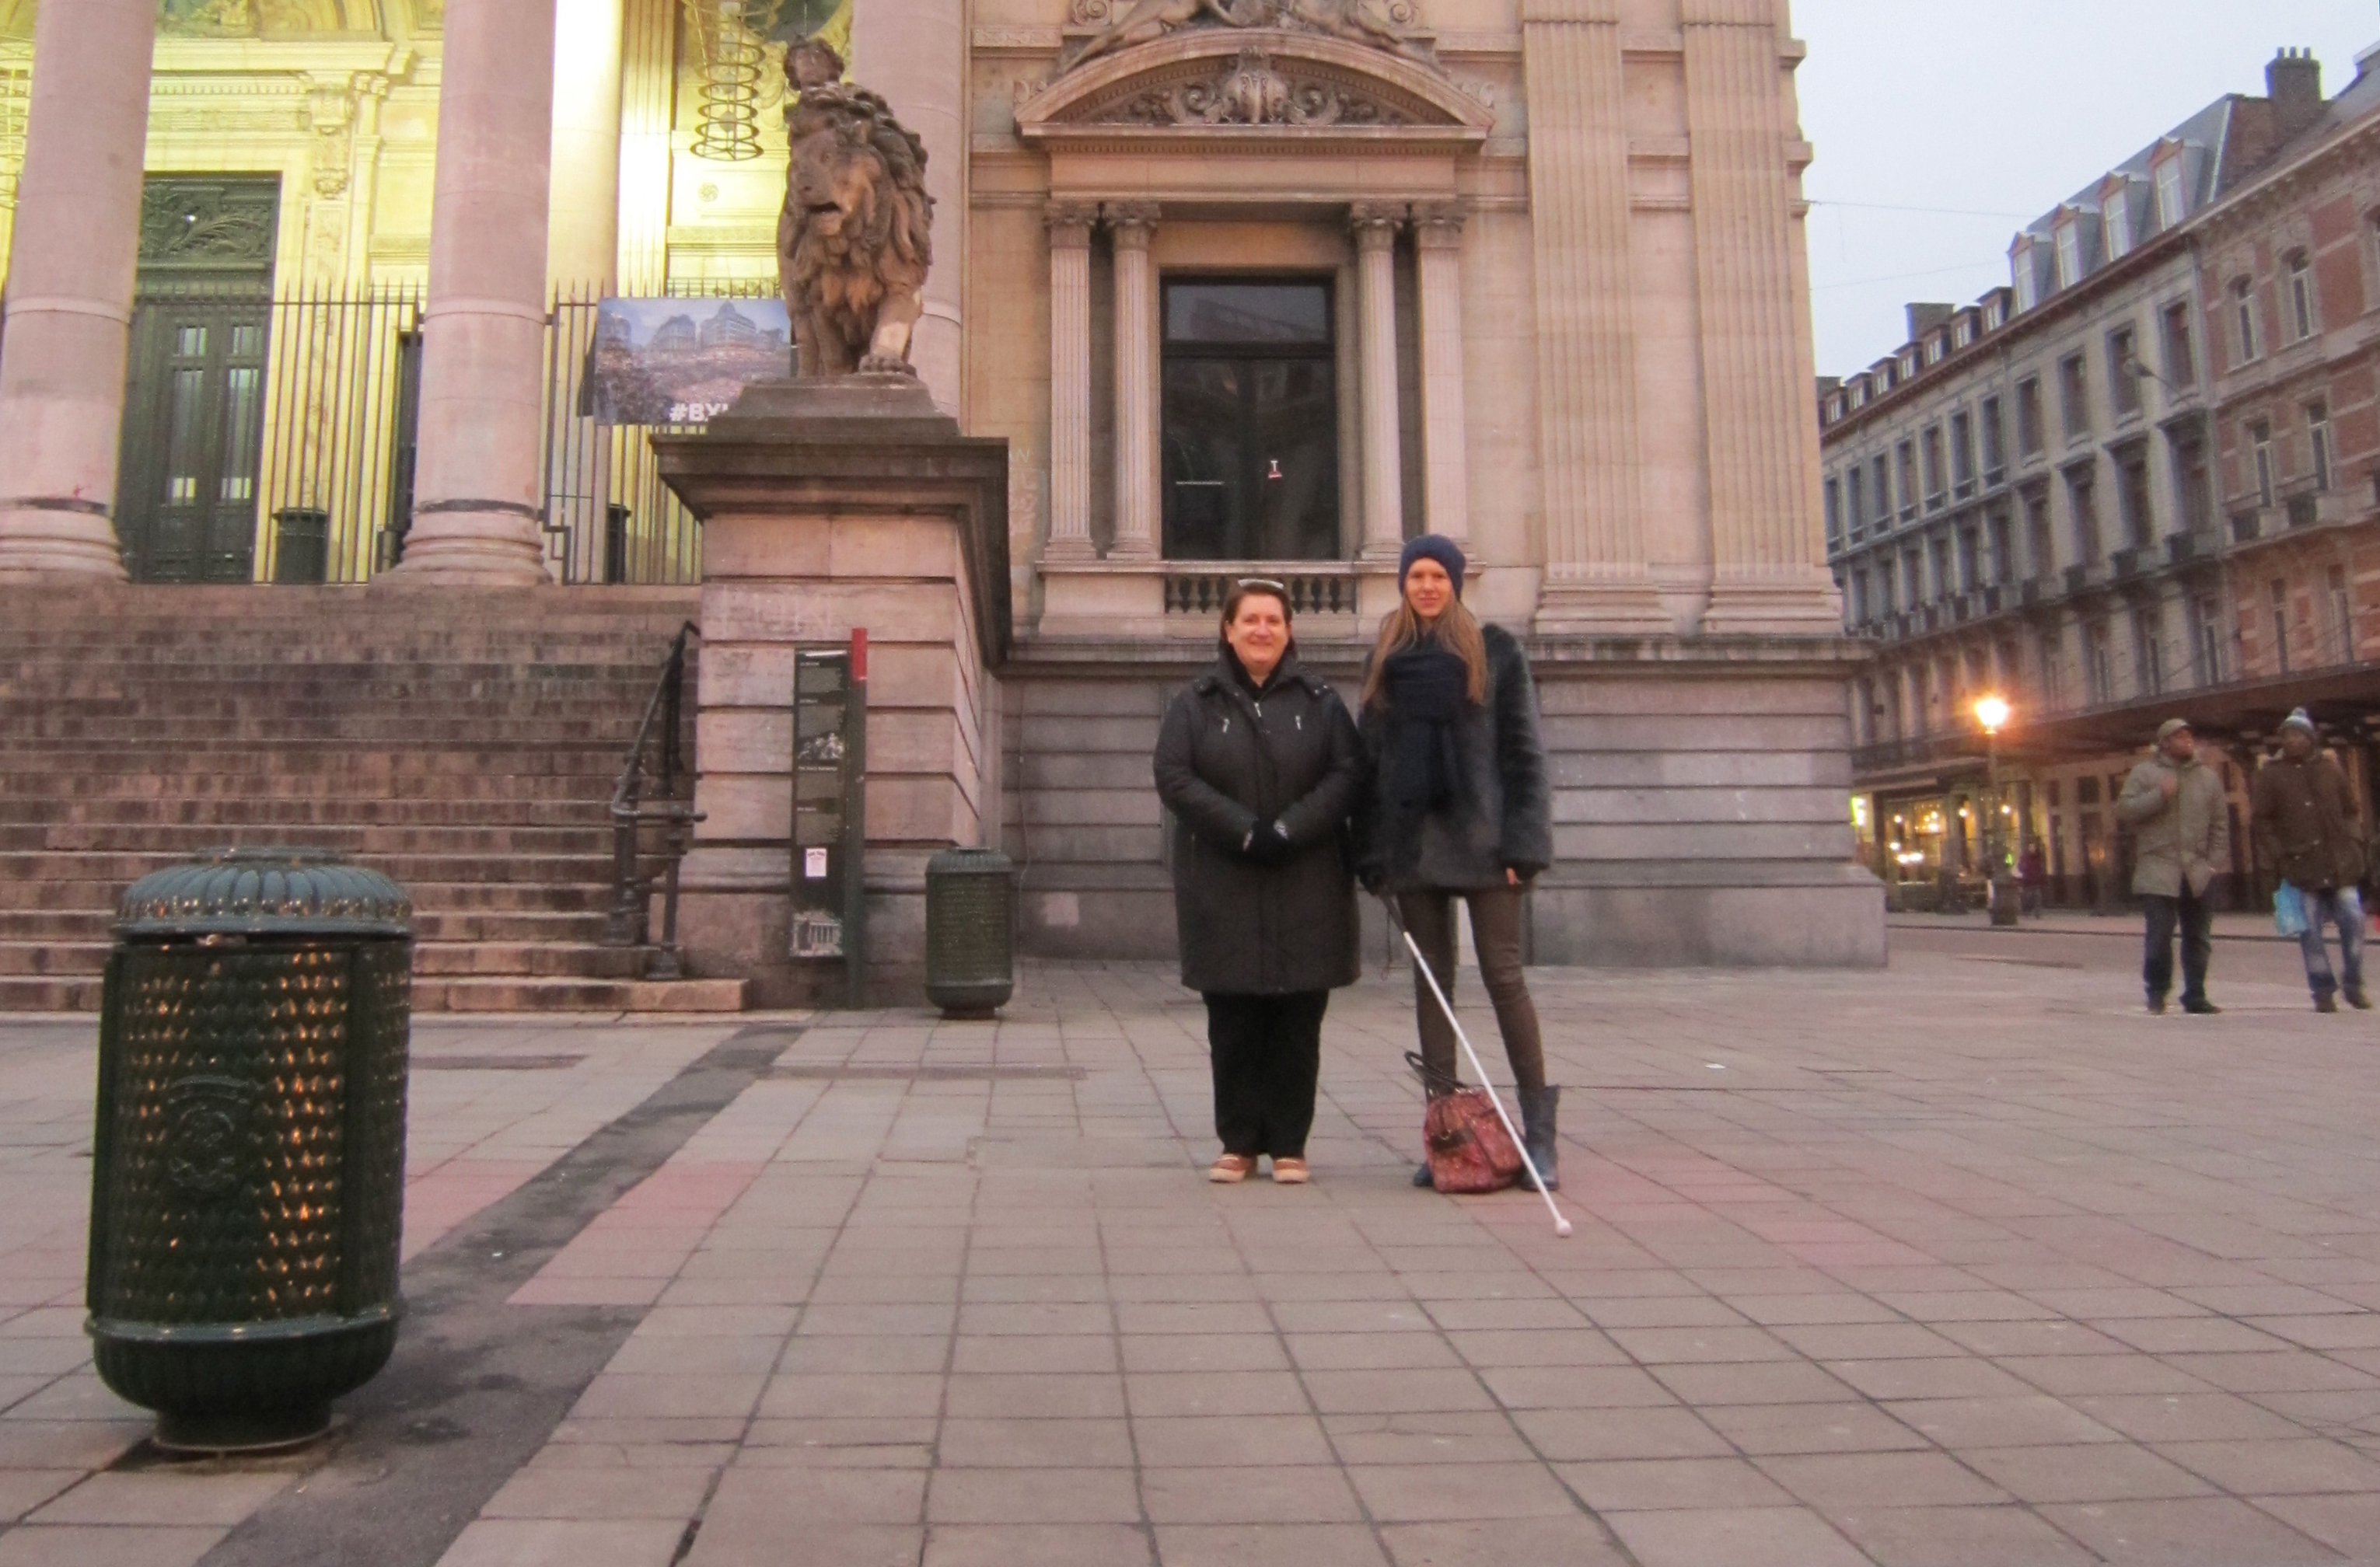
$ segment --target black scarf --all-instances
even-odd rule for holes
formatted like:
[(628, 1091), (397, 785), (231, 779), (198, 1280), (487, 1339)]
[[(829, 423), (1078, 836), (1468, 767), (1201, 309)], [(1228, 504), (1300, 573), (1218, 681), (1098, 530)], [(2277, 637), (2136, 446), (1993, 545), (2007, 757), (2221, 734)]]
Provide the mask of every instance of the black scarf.
[(1461, 657), (1426, 639), (1390, 655), (1381, 667), (1392, 720), (1385, 760), (1390, 797), (1405, 809), (1428, 812), (1455, 799), (1462, 775), (1454, 729), (1468, 703), (1468, 671)]

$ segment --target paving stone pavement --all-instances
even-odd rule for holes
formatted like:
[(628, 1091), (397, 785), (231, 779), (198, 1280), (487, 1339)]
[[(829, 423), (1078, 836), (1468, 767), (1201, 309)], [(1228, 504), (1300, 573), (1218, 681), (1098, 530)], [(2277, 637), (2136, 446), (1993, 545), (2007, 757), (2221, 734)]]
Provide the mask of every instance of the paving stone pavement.
[[(2227, 946), (2216, 961), (2220, 1019), (2143, 1014), (2122, 942), (1898, 930), (1893, 970), (1876, 975), (1536, 972), (1564, 1105), (1566, 1242), (1531, 1196), (1450, 1199), (1406, 1187), (1416, 1141), (1408, 982), (1374, 976), (1333, 1003), (1311, 1187), (1210, 1187), (1199, 1175), (1213, 1149), (1199, 1006), (1158, 966), (1041, 966), (997, 1026), (885, 1013), (677, 1024), (426, 1021), (417, 1030), (408, 1255), (450, 1259), (481, 1219), (727, 1040), (767, 1045), (776, 1063), (505, 1290), (518, 1320), (615, 1323), (618, 1345), (525, 1465), (486, 1477), (436, 1548), (374, 1567), (702, 1567), (785, 1561), (854, 1567), (1416, 1567), (1458, 1563), (1744, 1567), (2380, 1561), (2380, 1023), (2311, 1013), (2288, 950)], [(79, 1303), (93, 1035), (82, 1021), (0, 1023), (0, 1564), (252, 1562), (257, 1520), (370, 1490), (356, 1465), (375, 1406), (320, 1451), (267, 1464), (161, 1465), (89, 1370)]]

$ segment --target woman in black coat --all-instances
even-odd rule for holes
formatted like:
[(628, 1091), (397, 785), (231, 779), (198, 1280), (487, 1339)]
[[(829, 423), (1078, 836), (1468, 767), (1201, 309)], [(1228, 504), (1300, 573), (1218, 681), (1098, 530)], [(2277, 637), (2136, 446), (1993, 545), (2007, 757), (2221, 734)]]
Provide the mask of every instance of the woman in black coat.
[(1363, 761), (1354, 722), (1335, 692), (1296, 661), (1286, 590), (1276, 582), (1242, 582), (1226, 600), (1218, 663), (1176, 697), (1165, 714), (1153, 765), (1160, 797), (1175, 817), (1173, 873), (1184, 983), (1206, 1000), (1220, 1157), (1208, 1174), (1217, 1182), (1243, 1182), (1269, 1154), (1277, 1183), (1303, 1184), (1318, 1074), (1319, 1033), (1330, 989), (1355, 982), (1360, 969), (1354, 887), (1342, 853), (1342, 834), (1360, 786)]
[[(1548, 774), (1526, 653), (1508, 632), (1477, 621), (1460, 600), (1465, 560), (1454, 542), (1434, 534), (1409, 541), (1401, 559), (1401, 603), (1384, 621), (1361, 697), (1363, 736), (1377, 770), (1363, 809), (1359, 871), (1367, 888), (1389, 895), (1451, 1000), (1453, 989), (1457, 939), (1451, 903), (1458, 896), (1467, 904), (1483, 976), (1517, 1083), (1525, 1145), (1549, 1187), (1556, 1186), (1557, 1088), (1547, 1085), (1539, 1020), (1523, 970), (1523, 929), (1529, 882), (1552, 862)], [(1434, 1084), (1457, 1077), (1454, 1032), (1417, 972), (1418, 1032)], [(1424, 1163), (1414, 1184), (1431, 1184)]]

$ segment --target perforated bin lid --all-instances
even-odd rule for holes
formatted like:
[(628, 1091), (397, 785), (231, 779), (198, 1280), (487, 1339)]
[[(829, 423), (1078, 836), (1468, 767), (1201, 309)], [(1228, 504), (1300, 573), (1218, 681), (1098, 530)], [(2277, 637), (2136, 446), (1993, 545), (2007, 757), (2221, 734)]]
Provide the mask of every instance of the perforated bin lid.
[(1008, 875), (1014, 872), (1014, 862), (1002, 851), (988, 849), (954, 848), (937, 852), (929, 861), (927, 870), (928, 877)]
[(334, 851), (303, 848), (272, 847), (225, 850), (198, 861), (156, 872), (136, 882), (123, 896), (115, 930), (118, 937), (197, 936), (215, 934), (404, 937), (411, 934), (412, 904), (401, 886), (380, 873), (346, 862)]

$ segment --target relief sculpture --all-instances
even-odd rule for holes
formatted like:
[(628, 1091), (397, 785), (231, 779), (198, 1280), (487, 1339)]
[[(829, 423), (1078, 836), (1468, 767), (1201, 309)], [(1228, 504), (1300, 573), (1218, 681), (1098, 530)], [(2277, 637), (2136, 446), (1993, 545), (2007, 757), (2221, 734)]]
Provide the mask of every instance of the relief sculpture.
[(1155, 41), (1173, 32), (1201, 27), (1293, 31), (1318, 34), (1390, 51), (1428, 63), (1435, 55), (1427, 37), (1417, 30), (1418, 14), (1410, 0), (1135, 0), (1117, 16), (1115, 0), (1077, 0), (1077, 19), (1105, 23), (1062, 61), (1061, 73), (1117, 50)]

